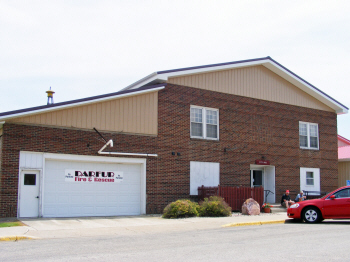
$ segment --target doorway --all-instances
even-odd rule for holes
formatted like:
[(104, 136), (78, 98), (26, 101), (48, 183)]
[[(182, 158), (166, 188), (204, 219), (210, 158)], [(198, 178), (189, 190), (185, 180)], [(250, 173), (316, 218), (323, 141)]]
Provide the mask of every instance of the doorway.
[(273, 203), (275, 203), (276, 199), (275, 194), (275, 167), (273, 166), (257, 165), (250, 165), (251, 181), (251, 187), (256, 187), (260, 186), (264, 187), (265, 192), (264, 195), (264, 202)]
[(20, 175), (20, 196), (19, 202), (20, 206), (19, 213), (19, 217), (39, 217), (39, 186), (40, 188), (39, 180), (40, 182), (39, 175), (39, 171), (22, 171)]
[(253, 169), (252, 171), (251, 169), (251, 187), (255, 187), (264, 186), (263, 179), (263, 170), (257, 170)]

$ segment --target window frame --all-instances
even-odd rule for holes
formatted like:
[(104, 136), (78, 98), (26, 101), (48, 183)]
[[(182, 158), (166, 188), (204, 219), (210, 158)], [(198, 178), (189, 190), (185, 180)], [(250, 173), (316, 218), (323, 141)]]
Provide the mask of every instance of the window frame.
[[(315, 184), (315, 175), (313, 171), (306, 171), (305, 177), (306, 181), (304, 182), (306, 182), (305, 186), (309, 187), (307, 186), (313, 187)], [(308, 178), (307, 176), (309, 172), (310, 173), (312, 174), (312, 178)], [(312, 181), (312, 184), (308, 184), (308, 181)]]
[[(300, 167), (300, 190), (315, 191), (319, 192), (320, 190), (321, 192), (321, 182), (320, 184), (321, 178), (321, 172), (320, 168), (306, 167)], [(306, 174), (307, 172), (311, 172), (313, 173), (314, 185), (306, 185)], [(318, 193), (307, 193), (310, 195), (315, 195)]]
[[(317, 123), (313, 123), (307, 122), (299, 121), (299, 147), (302, 149), (319, 150), (320, 145), (319, 144), (319, 127)], [(300, 125), (302, 124), (306, 124), (307, 132), (307, 136), (306, 134), (307, 140), (307, 146), (301, 146), (300, 143)], [(310, 126), (316, 126), (317, 130), (317, 147), (318, 148), (309, 146), (312, 144), (311, 143)]]
[[(190, 108), (190, 137), (193, 138), (201, 139), (212, 140), (216, 141), (219, 140), (219, 109), (206, 107), (200, 106), (191, 105)], [(202, 136), (198, 136), (192, 135), (192, 125), (191, 114), (192, 108), (201, 109), (202, 111)], [(207, 125), (213, 125), (211, 124), (207, 124), (207, 111), (213, 111), (217, 112), (217, 125), (216, 123), (217, 129), (216, 128), (217, 133), (217, 137), (216, 138), (210, 137), (207, 136)], [(192, 122), (195, 123), (199, 123), (197, 122)]]

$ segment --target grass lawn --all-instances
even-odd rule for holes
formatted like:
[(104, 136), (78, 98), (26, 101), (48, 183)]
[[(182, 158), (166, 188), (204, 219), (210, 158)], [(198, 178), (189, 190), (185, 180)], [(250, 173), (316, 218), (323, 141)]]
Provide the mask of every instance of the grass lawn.
[(14, 221), (16, 222), (0, 222), (0, 228), (5, 227), (9, 227), (20, 226), (24, 226), (24, 225), (23, 223), (19, 221)]

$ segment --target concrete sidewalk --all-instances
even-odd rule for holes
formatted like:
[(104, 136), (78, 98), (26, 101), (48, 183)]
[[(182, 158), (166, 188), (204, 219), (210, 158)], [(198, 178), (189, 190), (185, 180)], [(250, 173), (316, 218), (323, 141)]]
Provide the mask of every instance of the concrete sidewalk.
[(282, 213), (271, 213), (267, 214), (263, 213), (257, 216), (246, 216), (239, 213), (235, 213), (230, 217), (221, 217), (217, 218), (203, 217), (180, 219), (164, 219), (159, 215), (150, 215), (126, 217), (100, 217), (66, 218), (49, 218), (19, 219), (27, 226), (0, 228), (0, 241), (11, 241), (23, 239), (39, 239), (60, 238), (75, 237), (104, 236), (109, 235), (120, 236), (157, 233), (212, 229), (231, 226), (256, 225), (275, 223), (283, 223), (288, 218), (285, 212)]

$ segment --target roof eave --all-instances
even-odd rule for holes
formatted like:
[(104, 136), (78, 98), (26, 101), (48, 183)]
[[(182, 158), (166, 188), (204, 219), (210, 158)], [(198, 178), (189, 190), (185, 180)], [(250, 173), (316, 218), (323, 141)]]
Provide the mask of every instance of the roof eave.
[[(162, 78), (158, 76), (157, 72), (155, 72), (141, 79), (126, 87), (120, 90), (122, 91), (134, 89), (136, 89), (146, 85), (149, 84), (155, 80), (162, 80)], [(165, 80), (160, 82), (164, 82), (168, 79), (164, 79)]]
[(346, 138), (341, 136), (341, 135), (338, 134), (337, 137), (338, 135), (338, 139), (350, 145), (350, 140), (346, 139)]

